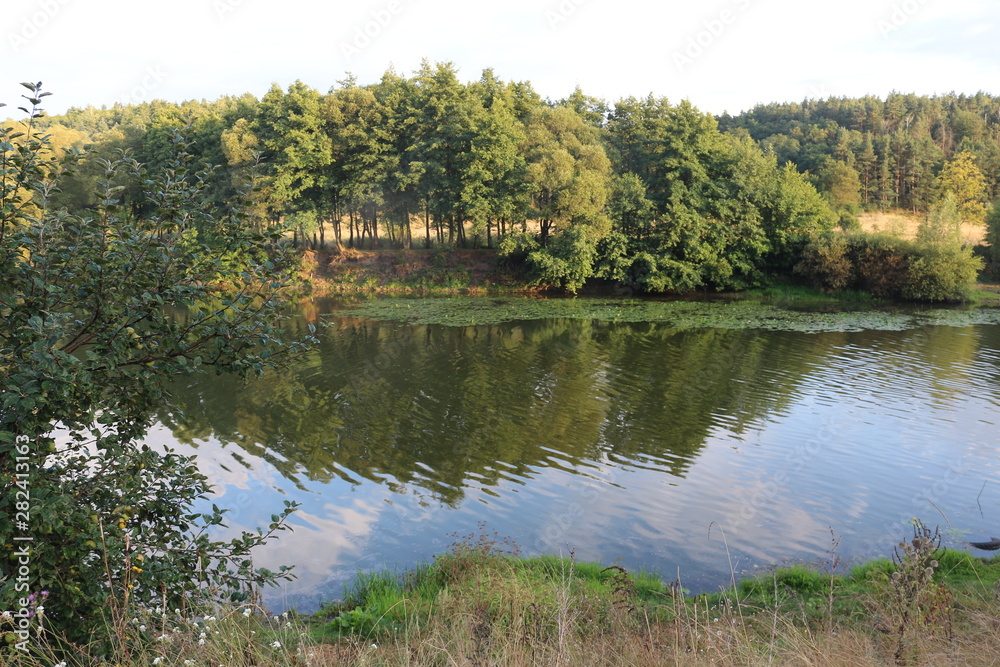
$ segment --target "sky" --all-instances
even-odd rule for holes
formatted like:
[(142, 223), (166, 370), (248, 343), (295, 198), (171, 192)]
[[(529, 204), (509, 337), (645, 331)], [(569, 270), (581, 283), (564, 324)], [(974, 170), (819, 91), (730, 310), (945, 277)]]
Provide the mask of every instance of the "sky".
[(542, 97), (562, 100), (579, 85), (586, 94), (612, 101), (653, 94), (677, 102), (685, 98), (706, 112), (735, 114), (759, 104), (831, 97), (884, 96), (893, 91), (922, 94), (1000, 92), (1000, 56), (993, 36), (1000, 25), (1000, 0), (714, 0), (702, 2), (615, 0), (507, 0), (487, 3), (474, 0), (150, 0), (5, 0), (0, 25), (3, 72), (0, 100), (10, 106), (0, 117), (18, 116), (22, 81), (41, 81), (52, 94), (44, 106), (49, 114), (63, 113), (69, 107), (101, 106), (161, 99), (176, 102), (250, 93), (260, 97), (275, 83), (284, 88), (298, 79), (324, 93), (352, 72), (361, 84), (375, 83), (388, 68), (409, 76), (426, 60), (455, 63), (462, 81), (474, 81), (489, 67), (503, 80), (529, 81)]

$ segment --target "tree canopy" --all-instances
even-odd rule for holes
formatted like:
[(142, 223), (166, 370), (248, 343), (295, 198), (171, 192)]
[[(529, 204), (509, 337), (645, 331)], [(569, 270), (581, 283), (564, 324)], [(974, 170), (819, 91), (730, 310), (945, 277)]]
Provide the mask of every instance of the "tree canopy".
[[(863, 210), (909, 209), (910, 215), (925, 216), (951, 192), (965, 221), (981, 222), (1000, 191), (1000, 99), (986, 94), (925, 97), (893, 93), (885, 98), (807, 100), (801, 103), (761, 105), (741, 115), (714, 118), (684, 101), (632, 97), (610, 103), (577, 89), (565, 100), (543, 100), (528, 82), (502, 81), (491, 69), (464, 83), (455, 64), (425, 62), (409, 77), (390, 69), (375, 83), (361, 84), (350, 74), (324, 94), (298, 81), (284, 89), (275, 84), (260, 101), (248, 95), (173, 105), (161, 101), (104, 109), (73, 109), (60, 117), (39, 120), (57, 146), (82, 148), (92, 156), (110, 158), (123, 149), (154, 171), (170, 163), (170, 135), (183, 127), (194, 166), (216, 166), (204, 176), (204, 195), (212, 202), (231, 202), (240, 183), (254, 177), (247, 220), (261, 230), (291, 220), (296, 244), (412, 249), (416, 227), (427, 247), (495, 247), (528, 263), (539, 280), (570, 287), (596, 277), (644, 290), (737, 289), (757, 284), (770, 273), (792, 271), (809, 236), (829, 229), (838, 221), (847, 229)], [(94, 206), (93, 188), (102, 175), (86, 167), (65, 178), (52, 203), (76, 213)], [(134, 183), (121, 193), (125, 206), (145, 206)]]

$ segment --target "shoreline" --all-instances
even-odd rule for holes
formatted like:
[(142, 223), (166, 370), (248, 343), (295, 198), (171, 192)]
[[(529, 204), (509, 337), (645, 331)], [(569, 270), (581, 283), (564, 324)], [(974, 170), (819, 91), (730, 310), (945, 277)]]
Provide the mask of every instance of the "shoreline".
[[(510, 295), (561, 297), (565, 296), (635, 298), (658, 300), (725, 299), (777, 299), (782, 300), (885, 304), (917, 304), (922, 303), (873, 299), (869, 294), (849, 291), (829, 292), (801, 285), (786, 279), (775, 279), (770, 285), (739, 292), (641, 293), (627, 287), (613, 284), (591, 283), (574, 295), (554, 286), (534, 284), (524, 267), (500, 263), (496, 249), (457, 250), (420, 249), (414, 250), (358, 250), (345, 248), (338, 252), (303, 250), (299, 278), (302, 291), (309, 296), (322, 297), (378, 295), (402, 296), (465, 295), (473, 296)], [(994, 276), (990, 282), (981, 281), (975, 285), (972, 299), (962, 304), (934, 304), (938, 306), (961, 305), (976, 307), (1000, 307), (1000, 282)]]

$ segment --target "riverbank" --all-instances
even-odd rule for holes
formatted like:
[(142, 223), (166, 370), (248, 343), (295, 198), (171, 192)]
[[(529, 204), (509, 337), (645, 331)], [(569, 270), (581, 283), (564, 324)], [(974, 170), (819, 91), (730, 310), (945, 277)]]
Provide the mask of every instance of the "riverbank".
[(685, 597), (682, 581), (666, 582), (652, 575), (558, 557), (521, 558), (516, 549), (489, 536), (468, 536), (427, 566), (398, 576), (388, 573), (359, 577), (344, 600), (309, 619), (312, 636), (324, 642), (313, 651), (344, 664), (634, 664), (639, 665), (688, 664), (741, 665), (786, 664), (859, 665), (994, 664), (1000, 643), (996, 629), (1000, 623), (1000, 558), (985, 560), (961, 551), (939, 549), (936, 533), (921, 527), (889, 558), (843, 569), (834, 551), (826, 562), (810, 567), (800, 565), (742, 581), (718, 593)]
[(532, 285), (523, 267), (500, 262), (494, 250), (360, 250), (344, 248), (338, 251), (304, 251), (301, 276), (314, 295), (441, 293), (531, 292), (543, 289)]
[[(494, 249), (464, 250), (460, 249), (362, 250), (344, 248), (338, 251), (304, 251), (300, 276), (304, 290), (312, 296), (442, 294), (562, 294), (563, 290), (537, 284), (522, 264), (502, 262)], [(700, 296), (744, 297), (769, 302), (839, 302), (855, 306), (873, 301), (867, 293), (849, 291), (830, 293), (781, 280), (771, 287), (755, 289), (741, 294), (699, 293), (683, 297)], [(979, 307), (1000, 307), (1000, 285), (994, 277), (983, 277), (973, 292), (969, 304)], [(633, 290), (612, 285), (594, 283), (579, 291), (579, 296), (633, 296)]]
[[(359, 575), (342, 600), (311, 616), (267, 615), (251, 604), (195, 616), (181, 611), (135, 610), (133, 620), (119, 628), (114, 660), (122, 666), (255, 664), (270, 665), (728, 665), (995, 665), (1000, 647), (1000, 557), (983, 559), (962, 551), (939, 548), (937, 532), (916, 525), (912, 537), (899, 545), (892, 557), (846, 568), (838, 560), (835, 539), (828, 560), (811, 566), (799, 565), (741, 581), (719, 592), (692, 597), (685, 595), (682, 581), (667, 582), (651, 574), (630, 572), (619, 566), (577, 562), (572, 556), (521, 557), (517, 545), (493, 535), (479, 534), (462, 537), (432, 562), (409, 572)], [(34, 655), (13, 653), (4, 664), (21, 667), (61, 664), (87, 664), (87, 651), (55, 654), (34, 646)]]

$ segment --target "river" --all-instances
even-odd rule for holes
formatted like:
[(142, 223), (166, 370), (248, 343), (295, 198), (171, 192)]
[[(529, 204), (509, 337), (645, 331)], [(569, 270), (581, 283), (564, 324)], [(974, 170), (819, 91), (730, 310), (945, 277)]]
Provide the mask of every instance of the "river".
[(673, 321), (626, 321), (609, 317), (494, 318), (487, 324), (438, 324), (369, 319), (329, 301), (304, 302), (292, 324), (326, 323), (318, 346), (289, 367), (247, 384), (233, 377), (196, 376), (175, 386), (176, 409), (163, 411), (147, 442), (196, 455), (216, 489), (211, 501), (229, 509), (232, 530), (266, 524), (287, 498), (301, 503), (291, 531), (259, 552), (257, 566), (295, 565), (298, 580), (265, 594), (269, 608), (312, 611), (323, 601), (341, 597), (344, 584), (359, 570), (404, 569), (428, 560), (464, 535), (483, 531), (516, 542), (524, 554), (555, 553), (653, 571), (695, 593), (775, 565), (888, 556), (914, 518), (943, 527), (946, 545), (1000, 534), (1000, 325), (912, 323), (889, 330), (843, 326), (804, 331), (758, 325), (694, 326)]

